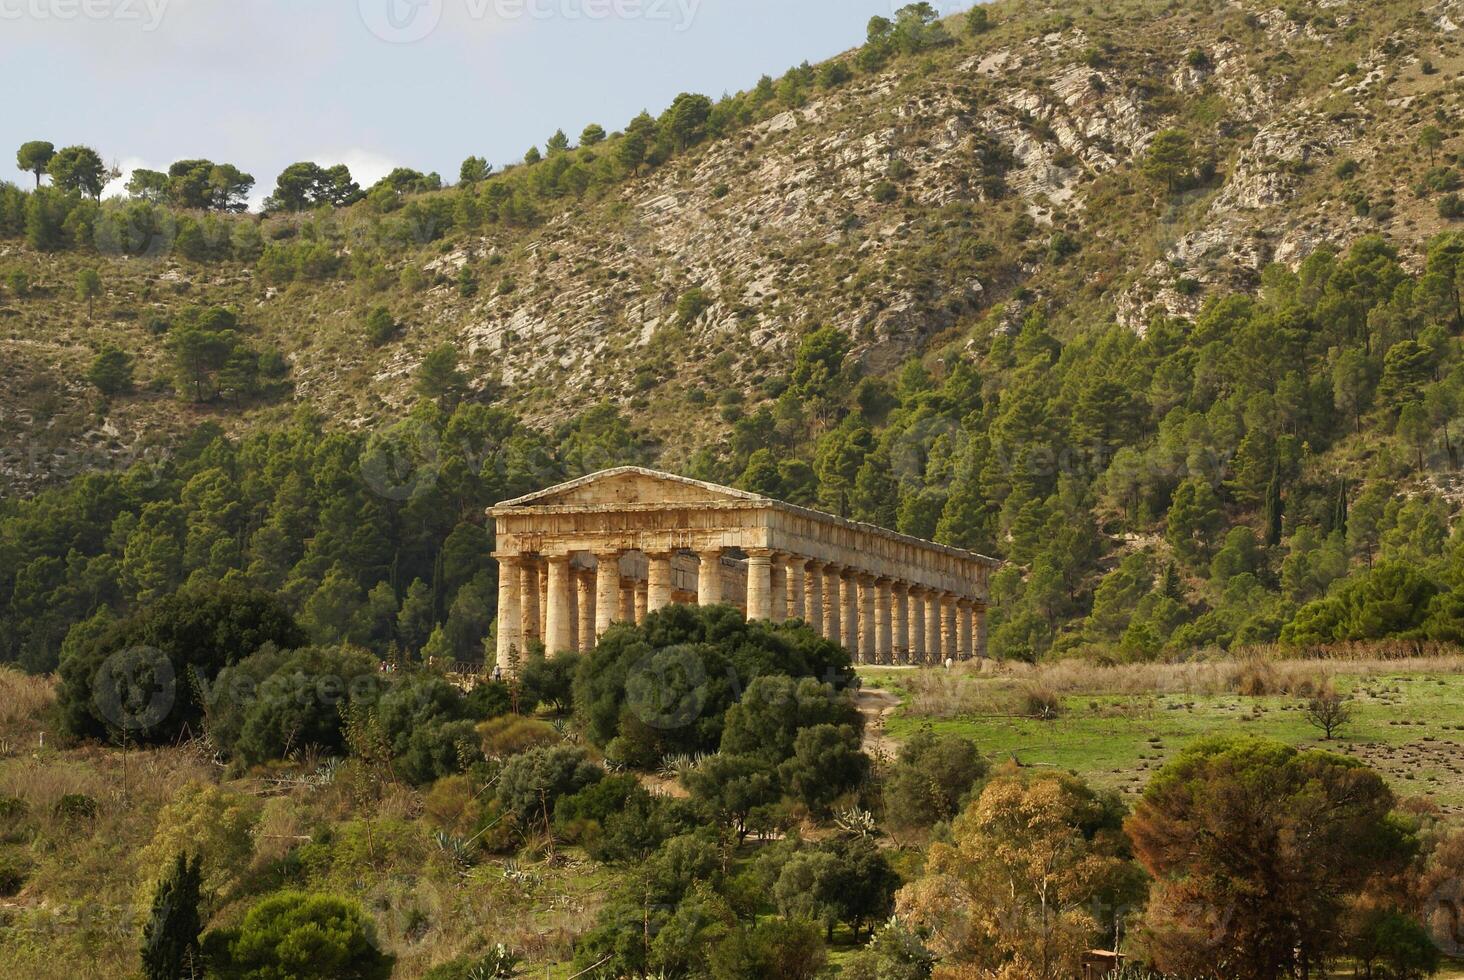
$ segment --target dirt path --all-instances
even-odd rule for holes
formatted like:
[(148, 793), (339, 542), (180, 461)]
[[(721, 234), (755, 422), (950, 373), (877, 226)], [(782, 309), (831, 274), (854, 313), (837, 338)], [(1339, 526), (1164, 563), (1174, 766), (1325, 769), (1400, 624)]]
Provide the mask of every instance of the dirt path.
[(864, 738), (864, 750), (872, 754), (896, 755), (899, 743), (885, 735), (886, 718), (901, 704), (899, 698), (890, 692), (877, 689), (863, 688), (857, 693), (856, 706), (865, 719)]

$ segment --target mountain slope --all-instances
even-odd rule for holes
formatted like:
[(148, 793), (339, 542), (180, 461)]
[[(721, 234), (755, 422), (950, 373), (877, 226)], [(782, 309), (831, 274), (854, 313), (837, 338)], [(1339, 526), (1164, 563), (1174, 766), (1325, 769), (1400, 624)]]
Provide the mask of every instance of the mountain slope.
[[(162, 398), (112, 406), (108, 427), (96, 424), (89, 387), (73, 382), (103, 333), (144, 358), (143, 377), (166, 370), (146, 322), (186, 301), (231, 304), (291, 361), (294, 396), (349, 424), (383, 419), (410, 402), (414, 366), (437, 342), (450, 341), (467, 354), (475, 387), (491, 387), (532, 419), (561, 420), (600, 396), (630, 404), (678, 460), (713, 434), (681, 410), (688, 389), (744, 388), (785, 360), (802, 330), (829, 323), (853, 337), (856, 355), (878, 372), (994, 314), (1013, 324), (1025, 307), (1044, 306), (1062, 331), (1114, 319), (1140, 330), (1154, 310), (1191, 314), (1214, 289), (1251, 288), (1266, 261), (1297, 262), (1323, 241), (1342, 247), (1361, 234), (1379, 232), (1416, 257), (1430, 234), (1446, 226), (1433, 199), (1405, 191), (1428, 171), (1431, 157), (1416, 146), (1419, 128), (1456, 119), (1463, 16), (1454, 4), (1296, 3), (1288, 11), (1252, 3), (1215, 4), (1205, 10), (1140, 1), (1083, 13), (1064, 4), (993, 4), (993, 31), (904, 57), (834, 88), (803, 89), (785, 108), (775, 92), (757, 121), (591, 199), (552, 205), (533, 229), (453, 230), (426, 246), (370, 238), (380, 218), (367, 203), (317, 222), (344, 255), (372, 240), (388, 283), (412, 266), (427, 284), (418, 290), (337, 278), (276, 288), (252, 265), (187, 262), (173, 253), (144, 259), (34, 255), (18, 243), (4, 245), (0, 265), (25, 268), (53, 290), (44, 302), (9, 300), (6, 444), (19, 449), (7, 477), (23, 488), (52, 468), (47, 453), (98, 441), (127, 446), (139, 433), (195, 423), (197, 415)], [(1167, 195), (1140, 171), (1154, 134), (1177, 127), (1189, 134), (1205, 176), (1178, 194)], [(111, 322), (101, 331), (86, 323), (68, 291), (79, 264), (100, 264)], [(359, 320), (382, 302), (407, 326), (402, 340), (375, 350), (363, 342)], [(483, 286), (465, 298), (456, 278), (466, 268)], [(678, 300), (697, 288), (700, 301), (678, 320)], [(246, 422), (225, 410), (226, 426)]]

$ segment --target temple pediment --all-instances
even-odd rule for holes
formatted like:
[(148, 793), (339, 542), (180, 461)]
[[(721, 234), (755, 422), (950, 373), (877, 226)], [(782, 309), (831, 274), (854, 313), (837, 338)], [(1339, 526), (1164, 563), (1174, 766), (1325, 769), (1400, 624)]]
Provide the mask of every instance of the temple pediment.
[(757, 495), (736, 489), (636, 467), (623, 467), (600, 472), (499, 504), (497, 509), (552, 507), (618, 507), (663, 504), (708, 504), (767, 500)]

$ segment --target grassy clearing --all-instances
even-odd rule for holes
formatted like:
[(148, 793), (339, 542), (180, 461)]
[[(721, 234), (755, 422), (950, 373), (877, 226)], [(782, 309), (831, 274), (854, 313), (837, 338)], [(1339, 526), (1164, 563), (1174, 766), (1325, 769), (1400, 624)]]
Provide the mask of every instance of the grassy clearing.
[[(1414, 660), (1240, 661), (1099, 668), (1063, 663), (1038, 668), (988, 665), (945, 673), (876, 668), (860, 670), (867, 684), (899, 695), (902, 705), (887, 718), (886, 735), (898, 741), (923, 725), (972, 738), (990, 758), (1072, 770), (1098, 786), (1138, 794), (1150, 776), (1192, 740), (1211, 734), (1237, 732), (1275, 738), (1299, 746), (1325, 748), (1360, 759), (1384, 773), (1400, 797), (1422, 797), (1454, 816), (1464, 811), (1464, 657), (1444, 657)], [(1351, 699), (1354, 718), (1337, 738), (1329, 742), (1305, 719), (1304, 698), (1327, 685)], [(1057, 705), (1055, 718), (1032, 717), (1043, 705)]]

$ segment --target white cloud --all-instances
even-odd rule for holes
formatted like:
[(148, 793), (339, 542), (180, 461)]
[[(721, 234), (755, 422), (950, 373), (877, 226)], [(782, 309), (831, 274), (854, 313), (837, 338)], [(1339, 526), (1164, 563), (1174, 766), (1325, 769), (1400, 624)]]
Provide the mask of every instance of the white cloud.
[(103, 191), (103, 197), (122, 196), (126, 195), (125, 186), (129, 181), (134, 170), (141, 169), (150, 169), (166, 172), (168, 165), (158, 165), (138, 157), (127, 157), (115, 163), (120, 175), (114, 180), (106, 185)]
[(343, 163), (348, 167), (354, 180), (363, 188), (367, 188), (389, 174), (395, 168), (403, 165), (395, 159), (376, 152), (359, 148), (353, 148), (341, 152), (316, 154), (308, 158), (323, 166), (332, 166)]

